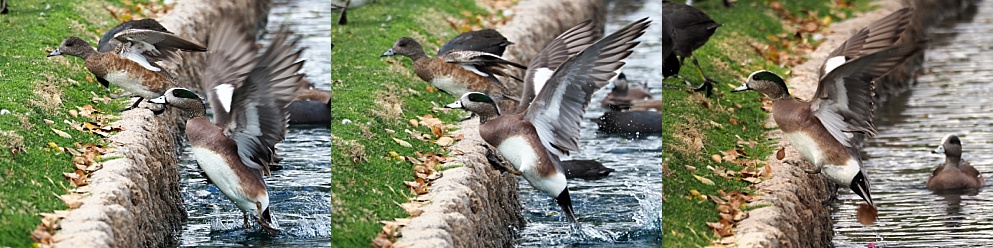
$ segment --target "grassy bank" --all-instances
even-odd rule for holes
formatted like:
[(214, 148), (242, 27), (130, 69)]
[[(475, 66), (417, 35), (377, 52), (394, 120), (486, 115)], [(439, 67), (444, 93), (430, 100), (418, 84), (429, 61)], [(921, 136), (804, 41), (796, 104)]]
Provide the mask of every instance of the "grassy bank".
[(465, 15), (486, 14), (470, 0), (446, 1), (407, 1), (378, 2), (349, 12), (347, 25), (335, 25), (332, 29), (332, 41), (335, 46), (332, 51), (332, 112), (335, 119), (332, 125), (332, 210), (332, 243), (337, 247), (367, 247), (384, 226), (378, 221), (387, 221), (408, 216), (399, 205), (412, 195), (403, 182), (416, 179), (411, 162), (400, 160), (401, 156), (418, 157), (416, 153), (442, 152), (441, 146), (416, 139), (409, 132), (432, 134), (432, 130), (422, 125), (412, 125), (420, 116), (431, 115), (452, 124), (464, 113), (457, 111), (447, 113), (439, 107), (455, 100), (452, 96), (439, 92), (413, 74), (410, 59), (401, 57), (379, 58), (380, 54), (388, 50), (399, 37), (411, 37), (420, 42), (431, 56), (444, 41), (458, 34), (449, 23), (447, 18), (464, 19)]
[(95, 43), (103, 31), (117, 24), (105, 7), (109, 3), (92, 1), (51, 0), (47, 1), (15, 1), (10, 4), (10, 13), (0, 16), (0, 44), (5, 44), (0, 51), (0, 88), (3, 92), (0, 102), (0, 108), (10, 113), (0, 115), (0, 224), (0, 246), (29, 247), (32, 242), (29, 235), (41, 221), (39, 213), (69, 208), (57, 196), (67, 193), (69, 184), (62, 173), (73, 171), (72, 155), (62, 149), (90, 143), (106, 144), (102, 137), (71, 127), (80, 123), (96, 121), (89, 113), (79, 108), (89, 105), (100, 113), (111, 114), (125, 106), (123, 100), (104, 103), (93, 98), (107, 96), (106, 90), (96, 82), (78, 58), (61, 57), (45, 58), (46, 54), (54, 50), (66, 36), (78, 36)]
[[(769, 129), (762, 127), (768, 115), (762, 108), (762, 100), (757, 93), (730, 93), (731, 89), (741, 84), (744, 78), (755, 70), (766, 69), (781, 75), (789, 75), (790, 67), (804, 60), (804, 55), (817, 45), (813, 37), (827, 24), (853, 15), (853, 11), (868, 9), (868, 0), (859, 0), (853, 2), (804, 0), (800, 1), (768, 1), (754, 2), (739, 1), (733, 8), (724, 8), (720, 1), (698, 1), (697, 7), (705, 11), (716, 21), (723, 24), (706, 45), (694, 52), (708, 76), (719, 82), (714, 97), (704, 98), (701, 94), (680, 90), (664, 90), (663, 95), (665, 102), (663, 139), (665, 144), (663, 155), (664, 176), (663, 247), (685, 247), (706, 246), (720, 237), (707, 227), (707, 222), (717, 222), (721, 219), (715, 201), (700, 196), (720, 196), (719, 191), (728, 192), (739, 190), (743, 192), (755, 192), (750, 187), (756, 178), (747, 178), (738, 173), (747, 167), (761, 171), (765, 158), (777, 149), (763, 134)], [(688, 62), (679, 75), (698, 84), (702, 79), (693, 64)], [(668, 79), (665, 84), (686, 88), (680, 79)], [(744, 152), (742, 157), (733, 155)]]

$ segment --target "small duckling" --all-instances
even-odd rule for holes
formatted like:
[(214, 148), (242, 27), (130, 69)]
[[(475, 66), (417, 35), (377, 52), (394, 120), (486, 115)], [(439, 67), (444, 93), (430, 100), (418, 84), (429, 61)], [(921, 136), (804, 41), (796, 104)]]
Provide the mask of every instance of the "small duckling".
[(981, 173), (968, 162), (961, 159), (962, 151), (962, 146), (959, 138), (955, 134), (950, 134), (943, 138), (942, 142), (932, 153), (945, 155), (945, 161), (934, 170), (926, 183), (928, 189), (933, 190), (959, 189), (968, 188), (979, 188), (984, 186), (984, 179)]

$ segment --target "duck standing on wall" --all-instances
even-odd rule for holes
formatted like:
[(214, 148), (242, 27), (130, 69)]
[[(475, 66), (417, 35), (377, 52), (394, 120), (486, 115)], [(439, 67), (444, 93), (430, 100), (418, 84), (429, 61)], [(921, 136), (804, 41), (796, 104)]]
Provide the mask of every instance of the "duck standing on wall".
[(872, 123), (873, 99), (873, 80), (883, 75), (919, 50), (918, 44), (910, 42), (895, 44), (909, 22), (911, 9), (902, 9), (859, 31), (832, 53), (825, 62), (814, 99), (808, 102), (792, 97), (783, 79), (774, 73), (763, 70), (752, 73), (744, 84), (731, 92), (754, 90), (762, 93), (772, 100), (772, 116), (787, 138), (804, 159), (814, 165), (813, 169), (802, 168), (806, 173), (822, 173), (834, 183), (847, 186), (874, 208), (870, 192), (869, 179), (864, 172), (859, 148), (854, 143), (865, 135), (874, 136), (876, 131)]
[(523, 65), (509, 61), (498, 55), (486, 52), (467, 50), (449, 50), (435, 57), (428, 57), (420, 44), (412, 38), (402, 37), (396, 41), (393, 47), (380, 56), (402, 55), (410, 58), (416, 75), (423, 80), (430, 83), (442, 91), (457, 97), (469, 92), (484, 92), (498, 101), (509, 100), (515, 102), (520, 100), (518, 95), (507, 88), (496, 76), (514, 77), (507, 71), (512, 67), (526, 69)]
[[(708, 97), (712, 94), (713, 86), (716, 82), (705, 75), (696, 57), (692, 55), (692, 52), (704, 45), (715, 32), (717, 28), (723, 25), (714, 21), (704, 12), (694, 7), (682, 4), (674, 3), (663, 1), (663, 17), (666, 23), (663, 26), (666, 32), (665, 36), (669, 36), (672, 43), (671, 53), (663, 58), (662, 70), (665, 77), (677, 75), (684, 61), (688, 57), (692, 57), (692, 61), (697, 68), (704, 80), (703, 84), (695, 89), (695, 91), (704, 91)], [(671, 25), (671, 29), (666, 28)]]
[[(578, 149), (578, 139), (583, 112), (594, 91), (606, 85), (608, 81), (623, 64), (622, 60), (631, 54), (632, 50), (639, 42), (633, 41), (644, 33), (650, 22), (646, 17), (626, 26), (587, 47), (576, 55), (570, 57), (549, 76), (547, 82), (538, 93), (527, 109), (514, 113), (502, 115), (494, 99), (483, 93), (477, 92), (466, 93), (456, 102), (446, 105), (449, 108), (461, 108), (476, 114), (480, 117), (479, 135), (490, 145), (496, 147), (498, 152), (512, 164), (532, 186), (554, 198), (570, 222), (577, 223), (572, 206), (566, 178), (559, 161), (560, 157)], [(549, 46), (543, 49), (562, 49), (563, 46)]]
[(955, 134), (950, 134), (943, 138), (941, 144), (932, 153), (945, 155), (945, 159), (944, 163), (936, 168), (926, 182), (927, 189), (933, 190), (964, 189), (967, 188), (981, 188), (984, 184), (984, 179), (981, 173), (967, 161), (961, 158), (962, 152), (962, 145), (960, 140)]
[(274, 145), (285, 137), (289, 116), (285, 108), (294, 98), (304, 75), (298, 73), (304, 61), (297, 61), (302, 51), (295, 49), (297, 40), (289, 40), (289, 32), (284, 29), (280, 31), (263, 54), (257, 55), (253, 35), (237, 24), (237, 20), (225, 18), (211, 34), (209, 44), (211, 51), (207, 58), (207, 67), (200, 85), (207, 93), (214, 118), (213, 124), (207, 117), (204, 104), (199, 96), (188, 89), (174, 88), (167, 90), (164, 95), (152, 101), (180, 109), (192, 117), (187, 121), (185, 131), (197, 163), (217, 188), (245, 213), (244, 217), (246, 226), (249, 214), (253, 215), (262, 228), (271, 235), (279, 234), (278, 224), (274, 223), (271, 215), (269, 197), (263, 177), (269, 175), (271, 166), (275, 166), (278, 160)]
[(82, 58), (87, 69), (96, 76), (98, 82), (109, 89), (109, 84), (114, 84), (141, 98), (125, 110), (134, 109), (144, 99), (156, 98), (169, 88), (178, 86), (173, 82), (170, 74), (164, 70), (157, 62), (174, 60), (178, 51), (207, 51), (205, 47), (177, 36), (167, 30), (159, 23), (153, 19), (141, 19), (122, 23), (106, 32), (98, 43), (98, 49), (94, 50), (89, 43), (78, 37), (65, 38), (57, 50), (47, 55), (50, 57), (64, 54)]

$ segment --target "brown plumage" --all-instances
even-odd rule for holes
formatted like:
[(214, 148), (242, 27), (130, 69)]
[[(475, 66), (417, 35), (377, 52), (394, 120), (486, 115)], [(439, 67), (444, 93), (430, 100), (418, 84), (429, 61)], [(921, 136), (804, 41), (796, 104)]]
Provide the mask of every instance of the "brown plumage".
[(934, 190), (977, 188), (984, 186), (984, 178), (981, 173), (968, 162), (961, 158), (962, 152), (962, 145), (960, 139), (954, 135), (948, 135), (942, 140), (942, 144), (936, 149), (931, 152), (945, 155), (945, 160), (943, 164), (938, 166), (927, 180), (926, 185), (929, 189)]

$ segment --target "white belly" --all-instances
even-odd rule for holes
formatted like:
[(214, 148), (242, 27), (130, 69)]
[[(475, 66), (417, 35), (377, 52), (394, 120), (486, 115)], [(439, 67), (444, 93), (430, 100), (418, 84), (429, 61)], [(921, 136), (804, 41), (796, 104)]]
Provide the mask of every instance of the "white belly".
[(245, 193), (235, 172), (228, 166), (223, 158), (217, 154), (203, 148), (192, 147), (192, 152), (200, 167), (215, 185), (234, 203), (242, 210), (249, 213), (255, 214), (259, 213), (255, 203), (256, 200), (260, 202), (263, 210), (268, 207), (268, 195), (266, 194), (258, 199), (253, 199)]
[(567, 182), (563, 173), (557, 173), (549, 178), (543, 178), (538, 172), (538, 168), (544, 166), (555, 166), (551, 164), (539, 164), (538, 153), (533, 149), (531, 145), (525, 138), (517, 136), (505, 139), (497, 148), (501, 155), (517, 169), (523, 173), (523, 177), (535, 188), (553, 197), (557, 197), (567, 186)]
[(109, 82), (122, 88), (129, 92), (136, 94), (144, 98), (151, 99), (160, 96), (161, 94), (147, 90), (142, 85), (143, 82), (140, 80), (129, 76), (123, 71), (112, 71), (105, 75), (105, 79)]
[(431, 84), (440, 89), (456, 97), (460, 97), (469, 91), (464, 85), (456, 80), (449, 76), (443, 76), (441, 77), (435, 77), (431, 82)]
[(844, 165), (830, 164), (827, 160), (824, 152), (819, 148), (811, 137), (801, 132), (795, 133), (786, 133), (785, 135), (790, 141), (793, 146), (803, 158), (814, 166), (821, 165), (823, 174), (829, 179), (836, 183), (848, 187), (852, 179), (860, 170), (860, 166), (858, 161), (850, 156)]

